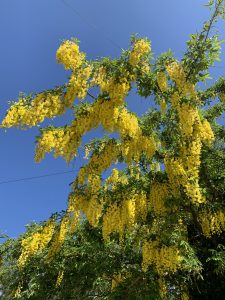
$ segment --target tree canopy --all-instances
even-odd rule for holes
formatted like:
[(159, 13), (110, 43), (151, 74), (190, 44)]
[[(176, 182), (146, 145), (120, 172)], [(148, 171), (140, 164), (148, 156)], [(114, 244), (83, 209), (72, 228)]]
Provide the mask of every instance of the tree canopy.
[[(2, 291), (1, 299), (219, 299), (223, 299), (224, 292), (225, 250), (224, 236), (225, 226), (225, 175), (224, 126), (216, 120), (225, 112), (225, 77), (203, 89), (199, 83), (210, 80), (208, 69), (219, 59), (221, 41), (213, 29), (217, 19), (225, 17), (223, 0), (212, 1), (208, 5), (211, 11), (211, 18), (204, 23), (201, 31), (191, 35), (184, 57), (179, 62), (170, 51), (154, 58), (149, 39), (132, 36), (130, 49), (124, 50), (118, 59), (103, 58), (92, 61), (87, 60), (76, 39), (63, 41), (56, 53), (57, 60), (67, 70), (71, 70), (69, 82), (61, 86), (32, 95), (21, 94), (17, 102), (13, 103), (7, 112), (1, 126), (5, 128), (15, 127), (25, 129), (39, 125), (47, 118), (51, 119), (62, 116), (67, 110), (72, 110), (74, 117), (71, 123), (61, 127), (49, 126), (40, 129), (40, 134), (37, 139), (35, 160), (40, 162), (47, 153), (53, 152), (55, 157), (63, 157), (67, 163), (72, 161), (77, 154), (79, 147), (83, 147), (88, 162), (79, 171), (71, 186), (67, 209), (53, 215), (46, 221), (28, 226), (27, 231), (17, 239), (8, 239), (1, 247), (0, 283)], [(141, 118), (127, 108), (126, 98), (132, 89), (149, 102), (149, 109)], [(83, 145), (82, 137), (93, 129), (102, 127), (104, 136)], [(111, 172), (110, 176), (103, 175), (108, 168)], [(75, 99), (79, 100), (79, 104), (74, 104)]]

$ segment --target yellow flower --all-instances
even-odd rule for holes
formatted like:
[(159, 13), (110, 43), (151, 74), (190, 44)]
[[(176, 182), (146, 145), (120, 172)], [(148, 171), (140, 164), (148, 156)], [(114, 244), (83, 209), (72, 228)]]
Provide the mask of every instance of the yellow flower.
[(64, 65), (65, 69), (70, 69), (75, 70), (79, 68), (83, 62), (85, 58), (85, 54), (80, 52), (79, 50), (79, 46), (75, 43), (67, 40), (62, 43), (57, 51), (56, 56), (58, 62)]
[(141, 60), (142, 57), (147, 54), (151, 51), (150, 43), (147, 41), (143, 39), (139, 39), (141, 40), (138, 40), (134, 43), (133, 48), (130, 54), (129, 61), (130, 64), (135, 67)]
[(24, 239), (23, 239), (21, 243), (22, 247), (22, 252), (18, 260), (18, 264), (19, 268), (23, 268), (29, 258), (34, 255), (40, 250), (41, 250), (46, 247), (52, 238), (55, 228), (55, 221), (51, 218), (46, 224), (40, 231), (36, 232)]
[(143, 259), (142, 266), (144, 272), (146, 272), (148, 268), (148, 266), (153, 265), (160, 276), (168, 272), (173, 273), (175, 273), (181, 266), (180, 267), (181, 256), (180, 256), (178, 248), (174, 246), (159, 246), (159, 242), (157, 240), (155, 241), (145, 241), (143, 245), (142, 252)]
[(156, 80), (157, 78), (157, 82), (159, 87), (162, 92), (166, 92), (168, 87), (167, 86), (167, 80), (165, 72), (158, 72), (157, 75)]

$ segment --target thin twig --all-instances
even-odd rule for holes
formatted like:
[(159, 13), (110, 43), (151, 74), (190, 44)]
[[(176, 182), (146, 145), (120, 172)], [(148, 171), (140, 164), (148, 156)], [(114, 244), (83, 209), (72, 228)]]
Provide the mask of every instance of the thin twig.
[[(205, 32), (205, 36), (204, 41), (205, 43), (209, 35), (212, 25), (214, 21), (217, 16), (219, 7), (222, 2), (222, 0), (219, 0), (216, 5), (215, 8), (214, 12), (209, 22), (209, 25), (207, 31), (204, 30), (206, 29), (203, 29), (199, 36), (199, 39)], [(202, 56), (201, 47), (200, 49), (199, 44), (197, 44), (197, 49), (195, 49), (199, 52), (197, 56), (193, 62), (193, 65), (195, 65), (200, 57)], [(190, 69), (186, 77), (186, 80), (188, 80), (192, 72), (192, 69)]]

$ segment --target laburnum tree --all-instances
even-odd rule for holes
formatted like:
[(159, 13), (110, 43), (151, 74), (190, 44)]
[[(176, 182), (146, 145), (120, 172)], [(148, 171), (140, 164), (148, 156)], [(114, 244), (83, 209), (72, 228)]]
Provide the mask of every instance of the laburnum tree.
[[(187, 50), (179, 62), (170, 51), (153, 59), (150, 42), (147, 38), (132, 37), (130, 49), (123, 51), (119, 59), (106, 58), (88, 62), (76, 39), (64, 41), (55, 54), (59, 63), (63, 64), (66, 70), (71, 70), (69, 82), (62, 86), (33, 95), (23, 95), (8, 110), (2, 124), (3, 128), (27, 128), (39, 125), (47, 118), (59, 117), (69, 109), (73, 111), (74, 117), (70, 124), (57, 128), (52, 125), (41, 129), (37, 141), (35, 160), (40, 162), (47, 153), (53, 152), (55, 157), (62, 156), (68, 163), (76, 157), (78, 148), (83, 146), (88, 162), (79, 171), (72, 184), (66, 211), (52, 215), (50, 219), (40, 224), (31, 224), (25, 233), (17, 239), (10, 239), (1, 246), (2, 262), (0, 270), (1, 299), (217, 299), (225, 299), (225, 235), (225, 154), (224, 150), (225, 130), (216, 120), (225, 112), (225, 78), (220, 78), (203, 90), (199, 83), (209, 79), (208, 69), (219, 59), (221, 40), (212, 31), (217, 19), (225, 17), (225, 4), (223, 0), (211, 1), (208, 5), (212, 13), (211, 18), (203, 24), (202, 31), (192, 35), (187, 44)], [(149, 103), (149, 109), (141, 118), (127, 108), (126, 99), (132, 88)], [(105, 136), (82, 146), (82, 137), (93, 129), (102, 126)], [(112, 171), (107, 179), (103, 172), (108, 169)], [(79, 105), (73, 103), (76, 99), (80, 100)]]

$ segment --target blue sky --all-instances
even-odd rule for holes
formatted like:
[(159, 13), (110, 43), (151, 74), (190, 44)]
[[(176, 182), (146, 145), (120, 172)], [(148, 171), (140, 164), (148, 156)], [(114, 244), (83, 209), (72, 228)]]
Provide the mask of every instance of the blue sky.
[[(73, 37), (78, 38), (81, 42), (81, 50), (87, 53), (88, 59), (93, 59), (99, 56), (119, 57), (122, 48), (126, 49), (129, 45), (129, 40), (132, 33), (137, 33), (141, 36), (147, 36), (152, 42), (152, 48), (155, 56), (171, 48), (177, 58), (181, 58), (185, 50), (189, 34), (194, 33), (201, 28), (202, 22), (209, 17), (209, 10), (202, 6), (206, 1), (187, 0), (189, 1), (173, 0), (169, 1), (163, 0), (116, 0), (112, 1), (100, 0), (64, 0), (42, 0), (34, 1), (22, 0), (18, 1), (8, 0), (2, 0), (0, 4), (0, 37), (1, 41), (0, 52), (1, 87), (0, 92), (0, 119), (2, 120), (8, 107), (7, 101), (17, 99), (19, 92), (37, 92), (66, 83), (69, 73), (56, 63), (55, 54), (61, 41)], [(83, 162), (81, 155), (69, 166), (61, 159), (54, 159), (52, 155), (48, 155), (39, 165), (34, 162), (35, 137), (39, 131), (35, 128), (25, 131), (13, 129), (0, 131), (0, 168), (0, 198), (2, 203), (0, 213), (0, 230), (14, 238), (24, 231), (24, 226), (33, 220), (38, 221), (47, 219), (51, 213), (65, 208), (68, 194), (70, 190), (69, 184), (75, 177), (79, 168)], [(150, 101), (139, 99), (133, 92), (129, 99), (129, 107), (140, 115), (151, 105)], [(225, 54), (222, 50), (221, 61), (217, 63), (218, 68), (212, 68), (212, 76), (216, 79), (225, 72)], [(65, 172), (70, 170), (74, 172), (53, 176), (4, 184), (2, 182), (22, 178), (37, 176), (59, 172)], [(225, 38), (224, 23), (219, 21), (218, 28), (222, 38)], [(68, 114), (56, 122), (57, 125), (67, 123)], [(91, 136), (95, 135), (94, 131)]]

